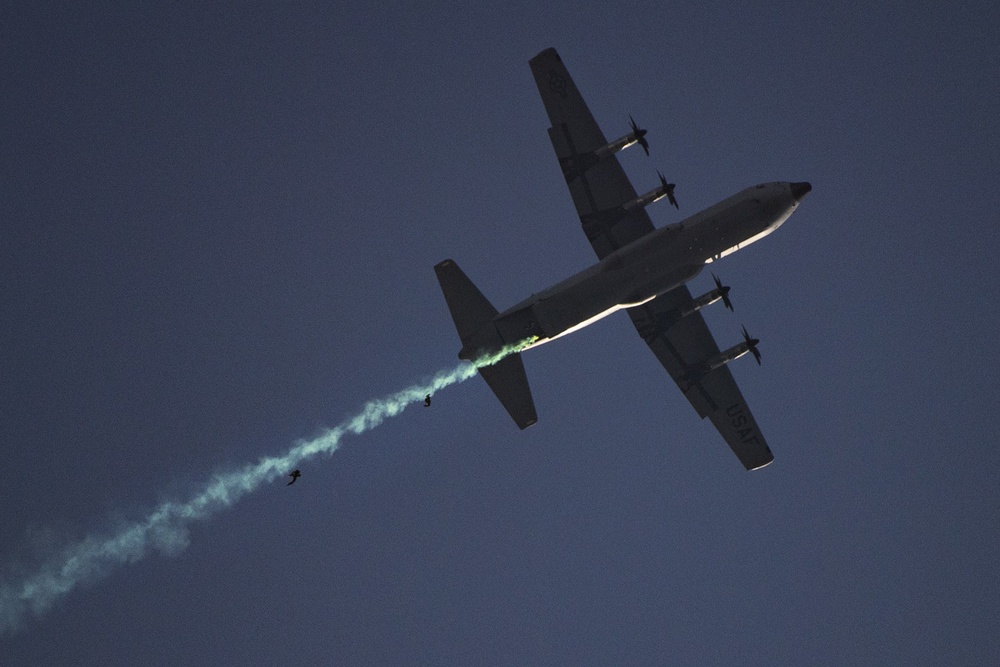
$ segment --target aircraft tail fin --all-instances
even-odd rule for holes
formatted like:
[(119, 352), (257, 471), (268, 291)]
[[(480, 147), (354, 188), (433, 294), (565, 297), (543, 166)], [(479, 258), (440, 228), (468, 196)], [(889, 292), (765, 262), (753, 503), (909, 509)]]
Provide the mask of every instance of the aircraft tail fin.
[[(498, 312), (453, 260), (448, 259), (441, 262), (435, 266), (435, 271), (463, 346), (460, 358), (473, 360), (477, 354), (501, 349), (504, 342), (492, 322)], [(520, 353), (506, 356), (495, 364), (478, 368), (480, 374), (518, 426), (523, 429), (537, 422), (537, 416)]]

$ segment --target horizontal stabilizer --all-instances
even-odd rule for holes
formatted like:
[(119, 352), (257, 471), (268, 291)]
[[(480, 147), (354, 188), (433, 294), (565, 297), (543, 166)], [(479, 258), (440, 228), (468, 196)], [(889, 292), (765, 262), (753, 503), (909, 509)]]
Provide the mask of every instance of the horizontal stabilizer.
[(537, 415), (520, 354), (513, 354), (504, 358), (494, 365), (481, 367), (479, 371), (493, 392), (521, 430), (537, 423)]
[(463, 344), (467, 343), (487, 324), (499, 313), (453, 260), (447, 259), (434, 266), (442, 290), (456, 327)]

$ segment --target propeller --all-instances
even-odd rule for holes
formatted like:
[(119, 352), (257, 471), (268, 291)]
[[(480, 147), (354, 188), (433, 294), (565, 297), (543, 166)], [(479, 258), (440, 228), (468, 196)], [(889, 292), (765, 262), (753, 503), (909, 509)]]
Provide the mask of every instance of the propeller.
[(758, 364), (761, 365), (761, 355), (757, 348), (757, 344), (760, 342), (759, 339), (751, 338), (744, 325), (742, 328), (742, 332), (747, 348), (754, 356)]
[(631, 115), (630, 116), (630, 125), (634, 136), (636, 140), (644, 150), (648, 158), (649, 155), (649, 146), (645, 136), (647, 134), (647, 130), (638, 127)]
[(661, 172), (657, 171), (661, 184), (670, 204), (679, 210), (679, 206), (677, 200), (674, 195), (675, 184), (667, 182), (665, 178)]
[(725, 307), (731, 311), (734, 311), (733, 305), (728, 296), (730, 290), (730, 286), (724, 286), (718, 277), (713, 272), (712, 276), (715, 282), (717, 290), (723, 302)]

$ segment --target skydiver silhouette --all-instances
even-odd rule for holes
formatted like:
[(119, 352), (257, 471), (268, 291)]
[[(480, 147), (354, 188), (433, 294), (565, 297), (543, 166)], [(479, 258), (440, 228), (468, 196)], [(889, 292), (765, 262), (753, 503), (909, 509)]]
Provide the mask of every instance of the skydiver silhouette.
[(301, 475), (301, 471), (297, 469), (288, 474), (293, 479), (286, 485), (293, 485)]
[(431, 396), (432, 395), (428, 394), (425, 396), (424, 403), (424, 407), (429, 407), (431, 404)]

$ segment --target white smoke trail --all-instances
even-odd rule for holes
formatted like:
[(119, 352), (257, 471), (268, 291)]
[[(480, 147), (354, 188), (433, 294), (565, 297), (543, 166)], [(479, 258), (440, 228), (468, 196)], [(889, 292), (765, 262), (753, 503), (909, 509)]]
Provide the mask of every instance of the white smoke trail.
[(215, 475), (205, 487), (184, 502), (167, 501), (161, 504), (142, 520), (129, 523), (110, 535), (87, 536), (63, 549), (56, 555), (47, 559), (31, 574), (0, 583), (0, 635), (19, 630), (28, 611), (40, 615), (82, 583), (91, 582), (106, 576), (116, 567), (141, 560), (153, 549), (169, 555), (183, 550), (188, 544), (188, 526), (192, 521), (208, 519), (219, 511), (230, 506), (263, 484), (284, 476), (302, 462), (321, 453), (331, 454), (337, 450), (344, 435), (365, 433), (401, 412), (410, 404), (423, 400), (426, 395), (471, 378), (479, 367), (493, 364), (506, 356), (523, 350), (531, 341), (508, 346), (496, 354), (484, 356), (472, 363), (464, 362), (451, 370), (439, 372), (428, 383), (415, 385), (383, 398), (371, 400), (355, 415), (310, 441), (298, 443), (281, 456), (265, 457), (236, 471)]

